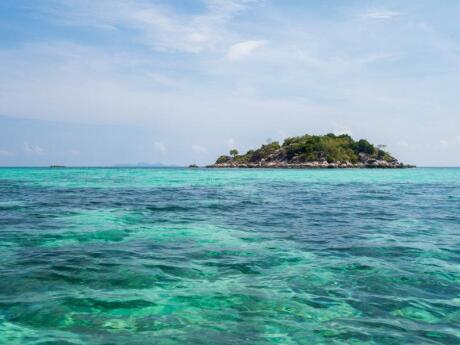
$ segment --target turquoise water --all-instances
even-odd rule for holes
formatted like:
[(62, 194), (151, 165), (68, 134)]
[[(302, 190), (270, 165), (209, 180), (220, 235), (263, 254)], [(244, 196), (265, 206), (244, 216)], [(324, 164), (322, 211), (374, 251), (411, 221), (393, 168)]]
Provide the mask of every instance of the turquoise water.
[(188, 169), (16, 169), (0, 169), (0, 344), (370, 344), (460, 344), (460, 169), (356, 170), (222, 170)]

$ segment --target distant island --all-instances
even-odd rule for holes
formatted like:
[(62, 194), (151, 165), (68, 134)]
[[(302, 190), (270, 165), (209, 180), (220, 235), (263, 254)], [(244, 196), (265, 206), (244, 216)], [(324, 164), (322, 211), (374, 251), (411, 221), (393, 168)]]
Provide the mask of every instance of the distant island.
[(276, 141), (268, 143), (255, 150), (250, 150), (244, 154), (240, 154), (236, 149), (229, 150), (230, 155), (221, 155), (214, 164), (207, 166), (209, 168), (411, 168), (415, 166), (401, 163), (394, 157), (384, 150), (384, 145), (375, 146), (364, 139), (356, 141), (348, 135), (336, 135), (331, 133), (324, 135), (305, 135), (285, 139), (281, 145)]
[(117, 164), (113, 165), (113, 167), (120, 168), (158, 168), (175, 167), (171, 165), (166, 165), (160, 162), (155, 163), (139, 162), (138, 163), (132, 164), (128, 163), (124, 164)]

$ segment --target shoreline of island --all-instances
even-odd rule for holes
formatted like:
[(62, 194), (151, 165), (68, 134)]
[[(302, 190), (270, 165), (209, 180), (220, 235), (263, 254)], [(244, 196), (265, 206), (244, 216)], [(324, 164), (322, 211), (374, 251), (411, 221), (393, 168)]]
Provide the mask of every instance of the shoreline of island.
[(236, 164), (232, 163), (224, 163), (207, 165), (206, 168), (231, 168), (235, 169), (239, 168), (258, 169), (309, 169), (398, 169), (415, 168), (415, 165), (404, 164), (399, 162), (395, 163), (389, 163), (385, 161), (379, 161), (364, 163), (360, 163), (354, 164), (350, 162), (336, 162), (330, 163), (326, 161), (312, 161), (314, 162), (296, 163), (295, 164), (282, 162), (276, 163), (271, 162), (259, 164), (247, 163)]

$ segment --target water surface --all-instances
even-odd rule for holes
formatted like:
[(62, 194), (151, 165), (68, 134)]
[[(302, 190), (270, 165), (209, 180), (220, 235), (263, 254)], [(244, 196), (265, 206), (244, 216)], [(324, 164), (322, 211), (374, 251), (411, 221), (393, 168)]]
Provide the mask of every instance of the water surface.
[(460, 344), (460, 169), (355, 170), (236, 170), (176, 169), (22, 169), (0, 168), (0, 344), (9, 344), (393, 344)]

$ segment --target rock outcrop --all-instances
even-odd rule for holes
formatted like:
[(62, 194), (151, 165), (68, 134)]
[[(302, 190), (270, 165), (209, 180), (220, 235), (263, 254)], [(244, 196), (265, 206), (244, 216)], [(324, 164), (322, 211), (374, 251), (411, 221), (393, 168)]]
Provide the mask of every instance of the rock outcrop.
[(316, 161), (300, 163), (278, 162), (274, 161), (255, 163), (243, 163), (237, 162), (217, 163), (206, 166), (209, 168), (295, 168), (299, 169), (304, 168), (376, 168), (411, 168), (415, 166), (405, 164), (398, 162), (389, 162), (381, 160), (371, 160), (364, 163), (338, 162)]

